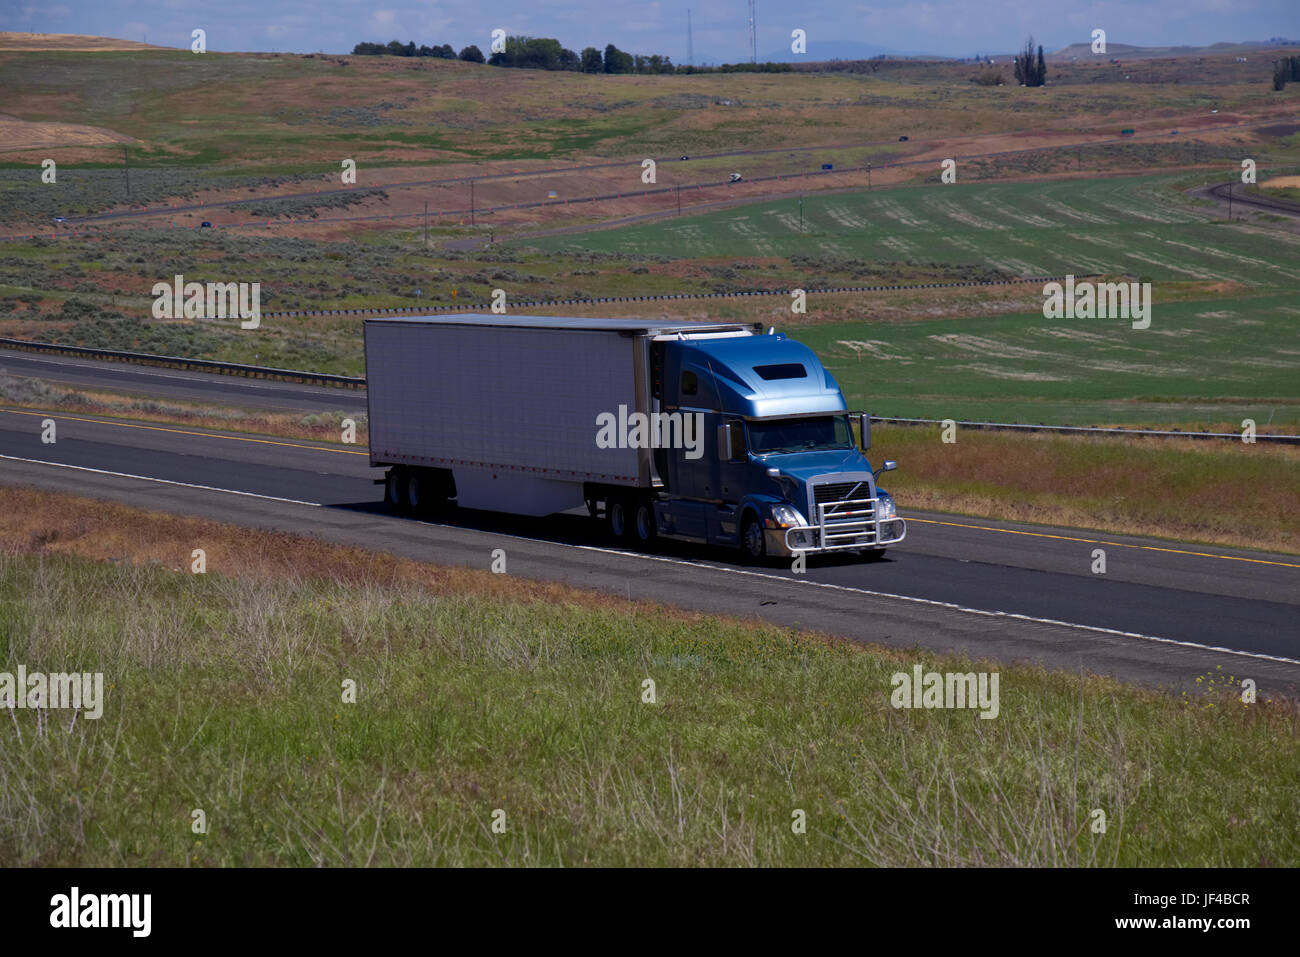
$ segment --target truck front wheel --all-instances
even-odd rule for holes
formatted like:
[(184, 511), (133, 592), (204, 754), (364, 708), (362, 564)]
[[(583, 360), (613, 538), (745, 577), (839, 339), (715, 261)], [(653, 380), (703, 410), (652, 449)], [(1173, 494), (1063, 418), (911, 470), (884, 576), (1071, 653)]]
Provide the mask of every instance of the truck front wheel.
[(750, 514), (746, 519), (742, 527), (741, 546), (745, 559), (752, 563), (761, 563), (767, 556), (764, 530), (762, 525), (755, 515)]

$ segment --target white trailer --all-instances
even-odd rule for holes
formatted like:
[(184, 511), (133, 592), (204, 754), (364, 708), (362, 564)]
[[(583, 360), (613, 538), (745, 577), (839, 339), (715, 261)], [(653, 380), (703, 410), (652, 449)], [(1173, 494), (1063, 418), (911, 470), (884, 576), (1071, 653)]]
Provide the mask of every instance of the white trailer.
[(648, 342), (659, 336), (752, 335), (752, 328), (743, 324), (657, 323), (644, 320), (596, 319), (471, 314), (454, 316), (368, 319), (364, 322), (371, 466), (389, 466), (389, 504), (417, 509), (454, 496), (461, 507), (506, 510), (517, 514), (541, 516), (585, 505), (584, 488), (593, 485), (650, 488), (655, 482), (651, 449), (598, 447), (595, 439), (598, 414), (652, 410)]

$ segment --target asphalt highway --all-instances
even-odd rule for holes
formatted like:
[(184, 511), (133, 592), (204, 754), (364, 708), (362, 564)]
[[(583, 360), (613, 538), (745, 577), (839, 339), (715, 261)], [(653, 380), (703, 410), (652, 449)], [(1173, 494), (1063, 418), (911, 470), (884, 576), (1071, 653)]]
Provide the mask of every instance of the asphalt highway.
[[(909, 538), (880, 561), (865, 563), (846, 557), (813, 557), (802, 575), (783, 563), (749, 568), (728, 551), (669, 543), (650, 556), (611, 546), (583, 516), (566, 515), (540, 520), (462, 510), (435, 523), (388, 514), (364, 448), (26, 410), (0, 409), (0, 504), (5, 486), (29, 485), (250, 526), (275, 528), (445, 564), (488, 568), (493, 548), (505, 548), (510, 573), (705, 611), (759, 618), (896, 647), (918, 647), (1002, 661), (1029, 660), (1077, 672), (1081, 668), (1154, 685), (1187, 687), (1218, 665), (1276, 691), (1300, 686), (1300, 557), (907, 511)], [(259, 382), (307, 401), (315, 401), (311, 387)], [(57, 421), (57, 443), (41, 442), (41, 421)], [(1106, 574), (1093, 574), (1093, 552), (1106, 550)], [(253, 384), (223, 377), (220, 389), (237, 389)], [(202, 379), (180, 388), (214, 389)]]

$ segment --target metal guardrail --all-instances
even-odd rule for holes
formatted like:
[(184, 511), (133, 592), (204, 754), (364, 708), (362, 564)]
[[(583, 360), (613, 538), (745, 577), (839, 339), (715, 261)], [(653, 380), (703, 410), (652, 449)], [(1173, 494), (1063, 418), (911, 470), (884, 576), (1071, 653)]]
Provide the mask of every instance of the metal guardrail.
[[(365, 387), (364, 378), (191, 358), (167, 356), (48, 343), (0, 337), (0, 347), (178, 368), (342, 387)], [(363, 309), (309, 310), (262, 312), (262, 318), (290, 318), (301, 317), (419, 315), (443, 312), (491, 311), (491, 303), (467, 303), (454, 305), (433, 305)], [(708, 299), (753, 296), (788, 296), (791, 290), (742, 290), (733, 292), (669, 294), (558, 300), (522, 300), (511, 303), (514, 308), (524, 307), (598, 304), (602, 303)], [(977, 280), (886, 286), (830, 287), (806, 291), (807, 294), (871, 291), (903, 291), (932, 288), (1006, 285), (1064, 280), (1064, 276), (1050, 276), (981, 281)]]
[(346, 387), (365, 387), (365, 377), (354, 377), (297, 370), (292, 370), (202, 359), (159, 355), (58, 344), (0, 337), (0, 348), (9, 348), (41, 353), (72, 355), (88, 358), (104, 359), (175, 368), (181, 368), (251, 377)]
[[(0, 347), (41, 353), (71, 355), (97, 359), (105, 359), (252, 377), (352, 388), (365, 388), (365, 378), (183, 357), (166, 356), (59, 344), (0, 337)], [(1133, 429), (1118, 427), (1095, 427), (965, 421), (871, 415), (871, 422), (910, 425), (939, 425), (952, 421), (957, 426), (966, 429), (1141, 437), (1242, 440), (1241, 434), (1174, 430)], [(1300, 435), (1270, 434), (1256, 433), (1255, 441), (1300, 445)]]
[[(940, 425), (950, 421), (960, 428), (997, 431), (1043, 432), (1067, 434), (1170, 438), (1213, 439), (1243, 441), (1242, 433), (1228, 433), (1170, 430), (1155, 430), (1136, 428), (1068, 426), (1036, 424), (980, 422), (880, 416), (871, 415), (870, 420), (874, 422), (912, 425)], [(1255, 433), (1255, 441), (1288, 444), (1300, 444), (1300, 435), (1272, 434)]]

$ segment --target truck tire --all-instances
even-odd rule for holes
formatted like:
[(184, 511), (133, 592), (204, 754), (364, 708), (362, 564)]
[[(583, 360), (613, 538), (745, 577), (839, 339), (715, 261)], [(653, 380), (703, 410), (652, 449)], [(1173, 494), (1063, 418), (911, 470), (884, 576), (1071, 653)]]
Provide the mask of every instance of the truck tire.
[(648, 498), (639, 498), (635, 504), (632, 519), (631, 535), (638, 548), (645, 550), (653, 549), (657, 536), (657, 528), (653, 505), (652, 501)]
[(887, 551), (887, 548), (875, 548), (871, 549), (864, 549), (859, 553), (863, 561), (868, 563), (882, 560)]
[(759, 564), (765, 562), (767, 555), (765, 537), (762, 524), (755, 515), (750, 514), (745, 519), (742, 525), (742, 531), (740, 543), (742, 553), (746, 561), (752, 564)]
[(404, 508), (405, 473), (404, 469), (393, 467), (388, 472), (385, 479), (385, 503), (391, 510), (400, 511)]
[(403, 504), (406, 511), (414, 515), (421, 515), (428, 511), (429, 504), (432, 500), (432, 485), (424, 473), (418, 469), (410, 469), (407, 474), (403, 487), (404, 499)]
[(632, 509), (627, 499), (621, 496), (611, 496), (606, 502), (606, 517), (608, 530), (612, 538), (617, 542), (625, 542), (632, 538)]

